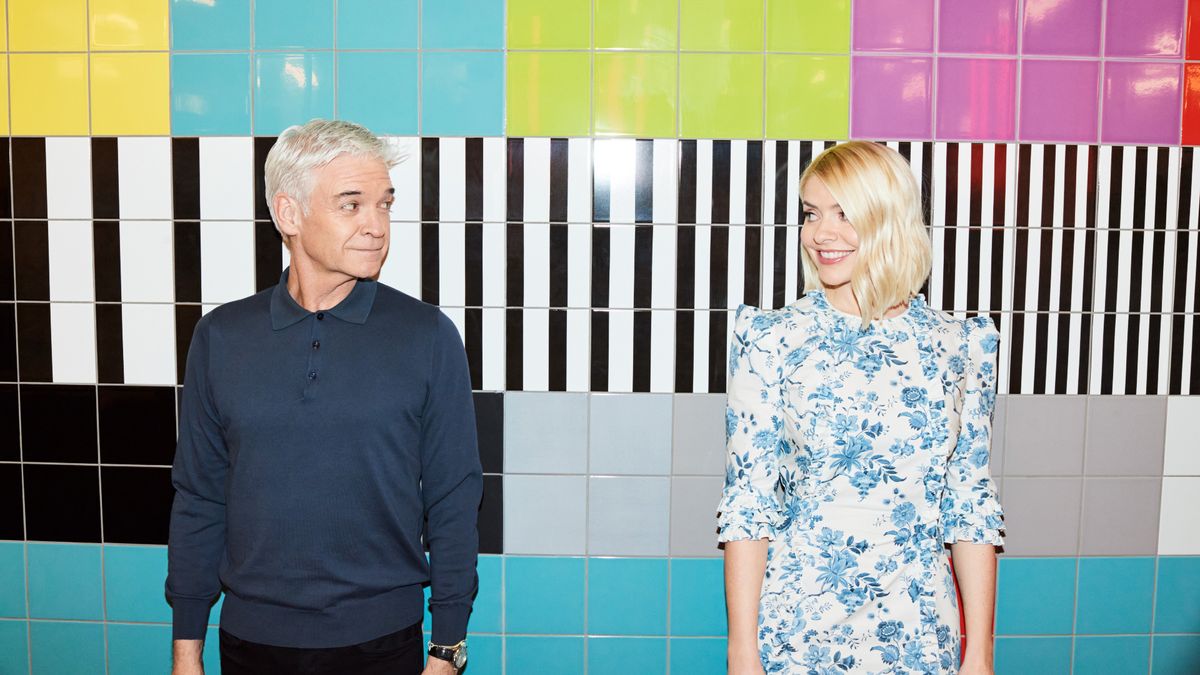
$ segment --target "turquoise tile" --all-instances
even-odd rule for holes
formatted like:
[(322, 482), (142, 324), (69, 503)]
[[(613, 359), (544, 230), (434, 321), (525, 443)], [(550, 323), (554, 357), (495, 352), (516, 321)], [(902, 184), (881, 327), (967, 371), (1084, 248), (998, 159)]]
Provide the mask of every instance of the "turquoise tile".
[(251, 131), (251, 94), (250, 55), (246, 53), (231, 54), (172, 54), (171, 59), (171, 108), (172, 130), (175, 135), (249, 135)]
[(584, 629), (584, 558), (524, 557), (508, 557), (505, 562), (505, 628), (508, 633), (529, 633), (582, 634)]
[(314, 118), (332, 118), (334, 105), (333, 53), (310, 53), (290, 53), (256, 54), (255, 59), (255, 79), (257, 84), (254, 101), (254, 133), (260, 135), (277, 135), (289, 126), (304, 123)]
[(206, 633), (206, 638), (202, 654), (205, 675), (220, 675), (219, 630), (216, 626), (210, 626)]
[(28, 623), (23, 620), (0, 620), (0, 673), (29, 673), (28, 650)]
[(589, 675), (626, 675), (632, 671), (650, 673), (665, 673), (667, 668), (667, 642), (665, 638), (632, 638), (601, 637), (588, 639), (588, 647), (587, 662)]
[(1067, 634), (1072, 632), (1073, 620), (1076, 558), (1052, 558), (1038, 559), (1004, 558), (999, 561), (996, 634), (1034, 635), (1039, 634)]
[(1195, 675), (1196, 664), (1200, 663), (1200, 635), (1188, 635), (1172, 636), (1156, 635), (1153, 639), (1152, 666), (1151, 671), (1152, 675)]
[(727, 644), (724, 638), (671, 638), (670, 643), (670, 673), (686, 673), (690, 675), (724, 675)]
[(19, 542), (0, 542), (0, 617), (10, 617), (23, 618), (27, 617), (24, 548), (24, 544)]
[(1146, 673), (1150, 662), (1150, 636), (1141, 636), (1101, 637), (1083, 636), (1076, 636), (1073, 675), (1140, 675)]
[(469, 631), (481, 633), (499, 633), (502, 629), (502, 577), (503, 559), (497, 555), (481, 555), (477, 562), (478, 592), (473, 604), (473, 610), (470, 618)]
[(474, 52), (427, 52), (422, 55), (421, 134), (428, 136), (498, 136), (503, 133), (504, 87), (504, 58), (502, 53)]
[(326, 0), (254, 0), (254, 49), (259, 50), (286, 49), (331, 49), (333, 45), (333, 3)]
[(589, 561), (588, 578), (588, 634), (611, 635), (665, 635), (667, 615), (667, 561), (663, 559), (594, 558)]
[(1196, 583), (1200, 576), (1200, 557), (1159, 557), (1158, 562), (1158, 574), (1154, 628), (1156, 632), (1171, 633), (1200, 633), (1200, 583)]
[(1034, 638), (997, 638), (995, 644), (995, 675), (1062, 675), (1070, 672), (1071, 652), (1071, 637), (1036, 637)]
[(172, 50), (248, 50), (250, 46), (250, 0), (172, 0), (170, 7)]
[(1155, 560), (1151, 558), (1086, 558), (1080, 558), (1079, 567), (1077, 613), (1075, 633), (1083, 634), (1150, 633), (1151, 623)]
[(727, 630), (724, 595), (723, 561), (719, 559), (672, 559), (671, 564), (671, 574), (670, 631), (672, 635), (711, 636), (724, 636)]
[(103, 607), (100, 545), (54, 544), (32, 544), (28, 545), (28, 573), (30, 616), (35, 618), (60, 619), (103, 620)]
[(111, 623), (108, 626), (108, 675), (139, 675), (147, 673), (168, 673), (171, 667), (172, 631), (170, 625), (146, 625)]
[[(557, 675), (581, 675), (584, 671), (584, 639), (580, 637), (544, 637), (508, 636), (506, 640), (506, 672), (511, 674), (526, 673), (541, 673)], [(553, 664), (553, 668), (548, 668), (548, 664)]]
[(418, 0), (338, 0), (337, 5), (337, 49), (416, 49), (418, 45)]
[(472, 675), (503, 675), (503, 638), (499, 636), (485, 636), (470, 634), (468, 638), (470, 667), (466, 670)]
[(421, 6), (421, 49), (504, 49), (504, 0), (426, 0)]
[(418, 128), (418, 58), (416, 52), (341, 52), (338, 59), (338, 117), (364, 125), (377, 134), (394, 135), (416, 135)]
[(152, 622), (171, 622), (172, 612), (164, 597), (164, 586), (167, 570), (167, 547), (125, 546), (107, 545), (104, 550), (104, 564), (106, 616), (109, 621)]
[(104, 625), (99, 623), (59, 622), (30, 621), (31, 663), (32, 671), (40, 675), (102, 675), (105, 671)]

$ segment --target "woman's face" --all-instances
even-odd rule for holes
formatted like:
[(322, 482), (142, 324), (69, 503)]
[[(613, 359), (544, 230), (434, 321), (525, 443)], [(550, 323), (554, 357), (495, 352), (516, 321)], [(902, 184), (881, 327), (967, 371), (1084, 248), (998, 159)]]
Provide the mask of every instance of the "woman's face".
[(849, 283), (857, 261), (858, 237), (852, 224), (848, 221), (833, 195), (819, 178), (810, 177), (802, 187), (802, 199), (804, 214), (801, 233), (802, 243), (817, 269), (821, 283), (827, 291), (845, 292), (850, 289)]

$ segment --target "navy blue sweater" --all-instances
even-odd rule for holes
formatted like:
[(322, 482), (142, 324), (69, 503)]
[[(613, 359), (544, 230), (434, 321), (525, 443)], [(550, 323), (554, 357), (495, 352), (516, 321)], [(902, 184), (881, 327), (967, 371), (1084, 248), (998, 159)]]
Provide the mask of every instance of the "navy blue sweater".
[[(390, 633), (422, 620), (423, 584), (431, 583), (432, 640), (452, 645), (464, 637), (476, 585), (477, 515), (482, 486), (468, 368), (460, 337), (451, 321), (436, 308), (374, 281), (360, 281), (338, 306), (315, 314), (300, 307), (286, 290), (287, 271), (278, 286), (213, 310), (197, 324), (188, 356), (173, 477), (176, 493), (170, 527), (167, 594), (173, 605), (175, 639), (203, 639), (211, 603), (225, 590), (221, 627), (242, 639), (276, 646), (318, 648), (351, 645)], [(423, 526), (430, 551), (428, 564), (422, 548)]]

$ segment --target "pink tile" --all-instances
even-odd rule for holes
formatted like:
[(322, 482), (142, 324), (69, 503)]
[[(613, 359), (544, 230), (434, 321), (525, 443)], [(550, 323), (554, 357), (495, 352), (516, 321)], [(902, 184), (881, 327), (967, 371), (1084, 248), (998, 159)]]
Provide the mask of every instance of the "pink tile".
[(1022, 50), (1023, 54), (1098, 56), (1100, 49), (1101, 21), (1101, 3), (1097, 0), (1025, 0)]
[[(1098, 61), (1054, 61), (1023, 59), (1021, 73), (1020, 140), (1091, 143), (1097, 142), (1099, 65)], [(1071, 105), (1064, 105), (1062, 101), (1069, 101)]]
[(923, 57), (890, 57), (854, 56), (852, 63), (852, 92), (851, 133), (854, 138), (881, 139), (929, 139), (931, 131), (931, 103), (932, 59)]
[(1107, 0), (1107, 12), (1105, 36), (1105, 56), (1181, 58), (1184, 34), (1185, 12), (1185, 0)]
[(933, 0), (856, 0), (853, 9), (853, 50), (882, 51), (933, 52), (933, 27), (934, 5)]
[(938, 48), (939, 52), (1016, 54), (1016, 32), (1017, 0), (941, 0), (939, 8), (939, 39)]
[(1106, 61), (1103, 68), (1103, 99), (1101, 143), (1178, 144), (1180, 140), (1181, 118), (1181, 96), (1182, 76), (1180, 64)]
[(1015, 96), (1017, 65), (1016, 59), (939, 58), (938, 63), (937, 138), (949, 140), (1013, 140), (1015, 131)]

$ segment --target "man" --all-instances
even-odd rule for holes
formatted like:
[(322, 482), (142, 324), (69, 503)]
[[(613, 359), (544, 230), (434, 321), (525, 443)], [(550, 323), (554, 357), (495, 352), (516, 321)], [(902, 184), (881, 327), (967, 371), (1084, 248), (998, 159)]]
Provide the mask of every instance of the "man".
[[(389, 209), (395, 196), (388, 170), (397, 161), (389, 148), (363, 127), (347, 122), (316, 120), (285, 130), (266, 158), (265, 183), (271, 214), (290, 253), (290, 265), (274, 288), (212, 310), (197, 324), (188, 357), (173, 478), (176, 491), (170, 529), (167, 595), (173, 606), (175, 674), (202, 673), (201, 654), (210, 607), (224, 589), (220, 642), (223, 673), (422, 673), (422, 585), (430, 582), (433, 624), (426, 675), (456, 672), (465, 657), (465, 633), (476, 585), (477, 515), (482, 486), (467, 362), (455, 325), (437, 309), (375, 281), (389, 250)], [(427, 565), (421, 535), (431, 551)]]

